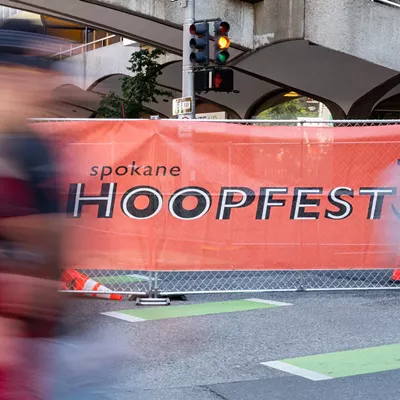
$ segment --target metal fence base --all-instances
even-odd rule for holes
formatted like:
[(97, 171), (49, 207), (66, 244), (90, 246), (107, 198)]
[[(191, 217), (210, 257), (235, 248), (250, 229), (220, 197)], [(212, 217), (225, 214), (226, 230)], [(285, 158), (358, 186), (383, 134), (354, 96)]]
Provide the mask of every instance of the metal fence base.
[(139, 306), (167, 306), (171, 304), (171, 302), (169, 298), (167, 297), (165, 298), (137, 298), (136, 301), (136, 305)]

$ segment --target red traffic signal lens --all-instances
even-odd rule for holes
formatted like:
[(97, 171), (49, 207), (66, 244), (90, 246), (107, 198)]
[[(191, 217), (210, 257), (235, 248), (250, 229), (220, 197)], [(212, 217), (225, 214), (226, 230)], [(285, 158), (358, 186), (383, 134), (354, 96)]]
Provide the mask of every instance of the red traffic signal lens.
[(195, 35), (196, 33), (196, 26), (197, 25), (194, 24), (190, 25), (189, 30), (189, 31), (191, 35)]
[(214, 81), (214, 88), (219, 89), (222, 83), (223, 83), (223, 79), (219, 73), (216, 73), (213, 79)]
[(227, 34), (229, 32), (230, 28), (230, 24), (226, 22), (221, 22), (219, 26), (219, 32), (222, 34)]

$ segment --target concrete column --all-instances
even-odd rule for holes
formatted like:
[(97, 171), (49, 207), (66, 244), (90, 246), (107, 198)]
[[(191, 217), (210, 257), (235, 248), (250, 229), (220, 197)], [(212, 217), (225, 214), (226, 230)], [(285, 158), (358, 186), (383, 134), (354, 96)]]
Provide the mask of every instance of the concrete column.
[(257, 3), (254, 7), (254, 17), (255, 21), (254, 38), (254, 47), (256, 48), (277, 42), (292, 39), (302, 39), (304, 36), (304, 0), (267, 0)]
[(399, 27), (400, 9), (366, 0), (305, 0), (305, 38), (319, 45), (351, 55), (395, 70), (400, 71), (400, 59), (397, 52), (400, 47), (400, 31)]

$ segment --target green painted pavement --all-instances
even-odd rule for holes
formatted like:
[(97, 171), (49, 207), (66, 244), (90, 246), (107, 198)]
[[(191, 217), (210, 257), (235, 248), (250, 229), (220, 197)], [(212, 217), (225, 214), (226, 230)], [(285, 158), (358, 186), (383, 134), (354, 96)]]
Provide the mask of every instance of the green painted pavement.
[(324, 354), (296, 358), (280, 360), (282, 362), (304, 369), (326, 375), (333, 378), (337, 378), (391, 370), (400, 369), (400, 344), (393, 344), (375, 347)]
[(215, 302), (178, 306), (162, 307), (139, 309), (117, 311), (120, 313), (146, 320), (156, 320), (173, 318), (186, 317), (234, 312), (271, 308), (278, 307), (281, 305), (277, 304), (271, 304), (246, 300), (232, 300), (234, 301)]

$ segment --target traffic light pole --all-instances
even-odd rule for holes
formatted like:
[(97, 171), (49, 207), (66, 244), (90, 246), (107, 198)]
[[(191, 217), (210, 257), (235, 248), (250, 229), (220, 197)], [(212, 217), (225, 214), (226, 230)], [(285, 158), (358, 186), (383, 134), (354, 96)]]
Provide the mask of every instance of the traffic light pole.
[(182, 81), (182, 97), (192, 97), (192, 104), (191, 113), (189, 114), (180, 115), (180, 118), (188, 118), (195, 119), (195, 102), (194, 79), (194, 67), (190, 60), (190, 55), (192, 51), (189, 44), (192, 37), (190, 33), (190, 27), (195, 21), (195, 0), (182, 0), (181, 4), (184, 9), (183, 34), (183, 58)]

